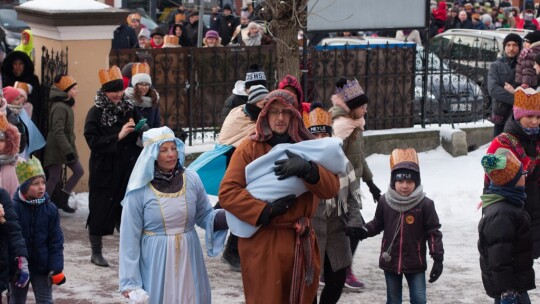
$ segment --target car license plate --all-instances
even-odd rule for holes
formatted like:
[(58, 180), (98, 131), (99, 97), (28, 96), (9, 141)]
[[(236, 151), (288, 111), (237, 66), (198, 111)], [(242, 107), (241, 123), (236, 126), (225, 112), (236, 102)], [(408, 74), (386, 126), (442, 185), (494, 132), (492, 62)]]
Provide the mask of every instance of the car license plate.
[(469, 103), (470, 104), (451, 104), (450, 107), (451, 111), (454, 112), (460, 112), (471, 111), (472, 107), (473, 106)]

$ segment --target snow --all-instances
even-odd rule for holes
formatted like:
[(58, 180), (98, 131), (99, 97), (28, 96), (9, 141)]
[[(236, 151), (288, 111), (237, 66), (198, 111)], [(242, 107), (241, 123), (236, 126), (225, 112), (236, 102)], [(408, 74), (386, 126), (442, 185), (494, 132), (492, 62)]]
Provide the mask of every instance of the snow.
[[(434, 200), (441, 224), (445, 251), (443, 274), (438, 281), (427, 286), (428, 303), (490, 303), (494, 301), (485, 294), (482, 283), (476, 244), (478, 237), (477, 226), (482, 212), (476, 208), (479, 203), (483, 181), (483, 172), (479, 161), (487, 149), (486, 145), (464, 156), (454, 158), (440, 147), (435, 150), (419, 153), (422, 183), (427, 196)], [(127, 303), (117, 292), (118, 254), (118, 234), (104, 238), (104, 254), (111, 264), (110, 268), (99, 268), (89, 263), (90, 251), (84, 226), (88, 212), (87, 193), (82, 193), (75, 196), (79, 201), (77, 212), (73, 215), (62, 213), (62, 223), (65, 235), (65, 251), (66, 260), (65, 271), (67, 283), (54, 289), (55, 303)], [(378, 259), (382, 234), (361, 242), (354, 257), (353, 271), (367, 286), (360, 292), (344, 291), (339, 303), (383, 303), (386, 298), (386, 289), (383, 271), (378, 268)], [(212, 258), (206, 257), (206, 262), (212, 288), (213, 303), (244, 303), (241, 275), (231, 271), (218, 257)], [(390, 176), (389, 155), (374, 154), (366, 159), (375, 176), (374, 181), (383, 192), (387, 189)], [(362, 213), (366, 221), (372, 220), (376, 207), (367, 187), (363, 182), (362, 189), (364, 196)], [(532, 303), (540, 303), (540, 291), (534, 289), (530, 294)], [(404, 303), (408, 303), (408, 290), (404, 282), (403, 296)], [(198, 229), (202, 244), (204, 244), (204, 232)], [(537, 260), (534, 265), (538, 273), (540, 264)], [(431, 260), (428, 255), (428, 274), (431, 267)], [(212, 201), (216, 201), (217, 197), (211, 197)]]
[(93, 10), (97, 10), (104, 9), (112, 7), (105, 4), (97, 1), (91, 0), (34, 0), (23, 3), (19, 6), (23, 7), (36, 10), (57, 11), (72, 11)]

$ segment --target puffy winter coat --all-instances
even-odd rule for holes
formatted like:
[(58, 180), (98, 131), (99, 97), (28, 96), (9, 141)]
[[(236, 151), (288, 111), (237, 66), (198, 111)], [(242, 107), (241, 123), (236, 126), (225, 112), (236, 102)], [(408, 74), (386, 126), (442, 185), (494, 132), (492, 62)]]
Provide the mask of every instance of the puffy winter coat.
[(530, 87), (535, 88), (538, 86), (538, 82), (536, 72), (534, 68), (535, 61), (534, 60), (535, 56), (540, 52), (540, 41), (532, 44), (530, 48), (522, 50), (518, 57), (518, 60), (516, 68), (516, 75), (515, 82), (518, 84), (528, 84)]
[(480, 266), (482, 274), (482, 280), (487, 294), (491, 297), (500, 297), (501, 292), (511, 289), (522, 292), (535, 288), (535, 276), (533, 268), (532, 245), (532, 236), (530, 226), (530, 218), (524, 209), (503, 200), (483, 208), (483, 215), (478, 227), (479, 235), (478, 248), (480, 255)]

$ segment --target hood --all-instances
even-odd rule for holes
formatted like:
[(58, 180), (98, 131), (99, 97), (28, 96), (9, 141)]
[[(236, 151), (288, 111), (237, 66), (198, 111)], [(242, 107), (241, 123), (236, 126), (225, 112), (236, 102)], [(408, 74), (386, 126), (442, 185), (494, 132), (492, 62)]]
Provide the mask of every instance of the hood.
[[(24, 52), (20, 51), (14, 51), (9, 53), (6, 57), (2, 63), (1, 70), (2, 75), (6, 75), (8, 79), (9, 78), (16, 78), (20, 79), (32, 77), (34, 74), (34, 65), (32, 61), (28, 55)], [(24, 65), (24, 69), (23, 73), (21, 77), (16, 77), (13, 73), (12, 69), (13, 63), (16, 59), (21, 59)], [(30, 81), (25, 81), (28, 82)]]
[(338, 106), (332, 106), (329, 110), (328, 112), (332, 115), (332, 120), (334, 120), (339, 117), (344, 116), (350, 113), (347, 112), (347, 111), (342, 108)]
[(53, 102), (64, 101), (68, 99), (69, 97), (67, 93), (63, 91), (62, 91), (55, 86), (52, 86), (50, 92), (50, 101)]

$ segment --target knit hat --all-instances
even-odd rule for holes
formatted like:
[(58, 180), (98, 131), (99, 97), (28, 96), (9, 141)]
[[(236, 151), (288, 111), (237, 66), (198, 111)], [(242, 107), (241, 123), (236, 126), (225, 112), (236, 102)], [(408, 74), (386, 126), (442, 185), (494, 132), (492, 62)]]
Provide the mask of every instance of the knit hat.
[(101, 69), (98, 74), (102, 86), (100, 91), (107, 92), (115, 92), (124, 91), (122, 74), (119, 68), (115, 64), (109, 70)]
[(490, 23), (492, 23), (492, 17), (488, 14), (484, 14), (480, 16), (482, 22), (485, 24), (489, 22)]
[(523, 40), (518, 34), (514, 33), (510, 33), (504, 38), (503, 43), (503, 48), (505, 47), (507, 43), (511, 41), (516, 43), (518, 46), (520, 51), (521, 51), (523, 43)]
[(69, 75), (60, 75), (55, 78), (54, 83), (55, 86), (62, 91), (66, 92), (66, 93), (70, 91), (77, 83), (75, 79), (75, 78)]
[(19, 161), (17, 164), (15, 169), (18, 181), (21, 184), (19, 189), (24, 193), (28, 190), (28, 186), (33, 179), (37, 177), (41, 177), (45, 178), (45, 174), (40, 161), (34, 156), (26, 161)]
[(407, 148), (405, 149), (394, 149), (390, 156), (391, 179), (391, 183), (390, 185), (392, 189), (395, 189), (395, 185), (396, 181), (407, 180), (413, 180), (415, 183), (415, 187), (418, 187), (421, 183), (420, 173), (419, 168), (419, 163), (418, 156), (414, 148)]
[(162, 28), (156, 27), (153, 31), (150, 36), (152, 38), (157, 35), (160, 36), (164, 37), (165, 36), (165, 32), (161, 29)]
[(17, 89), (11, 86), (6, 86), (8, 87), (3, 88), (3, 95), (7, 102), (9, 104), (13, 103), (16, 98), (21, 95), (21, 92)]
[(520, 87), (518, 87), (515, 92), (514, 97), (514, 101), (513, 112), (515, 120), (518, 120), (525, 116), (540, 116), (540, 93), (538, 93), (534, 90), (529, 90), (525, 91)]
[(214, 30), (210, 30), (206, 32), (205, 38), (214, 38), (219, 39), (220, 37), (218, 32)]
[(518, 158), (509, 150), (505, 148), (498, 148), (494, 154), (487, 154), (482, 157), (481, 163), (486, 174), (494, 185), (499, 186), (512, 187), (516, 185), (523, 173), (522, 165)]
[(0, 113), (0, 140), (5, 141), (6, 143), (3, 154), (12, 156), (16, 156), (19, 152), (20, 140), (20, 133), (16, 126), (12, 125), (8, 121), (5, 113)]
[(248, 72), (246, 73), (245, 84), (245, 88), (249, 89), (252, 86), (257, 84), (262, 85), (266, 87), (266, 77), (264, 71), (256, 64), (250, 66)]
[(536, 30), (534, 31), (529, 33), (524, 36), (523, 40), (526, 41), (527, 41), (532, 44), (533, 43), (540, 41), (540, 31)]
[(330, 137), (332, 134), (332, 118), (331, 114), (324, 109), (322, 103), (315, 101), (311, 103), (309, 113), (303, 113), (303, 117), (304, 123), (307, 129), (313, 134), (327, 133)]
[(345, 80), (343, 77), (336, 82), (336, 89), (335, 94), (341, 97), (345, 104), (349, 108), (344, 110), (353, 110), (367, 103), (368, 103), (368, 99), (360, 85), (356, 79), (352, 81)]
[(299, 107), (298, 109), (301, 114), (303, 113), (302, 103), (304, 103), (303, 89), (300, 83), (297, 78), (291, 75), (287, 75), (279, 82), (278, 87), (280, 89), (287, 89), (285, 88), (290, 87), (294, 88), (295, 93), (297, 96)]
[(132, 75), (131, 82), (134, 88), (137, 84), (142, 83), (147, 83), (151, 85), (152, 85), (152, 83), (150, 75), (150, 67), (148, 63), (144, 62), (142, 63), (135, 63), (133, 64), (131, 69)]
[(247, 103), (250, 104), (255, 104), (259, 101), (264, 99), (269, 93), (269, 91), (262, 85), (255, 85), (250, 88), (250, 91), (248, 97)]
[(142, 28), (139, 33), (138, 36), (138, 38), (143, 37), (150, 38), (151, 36), (150, 32), (148, 28)]
[(230, 4), (228, 3), (226, 3), (223, 7), (223, 11), (226, 10), (228, 10), (232, 12), (232, 8)]
[(241, 96), (248, 96), (248, 95), (245, 90), (245, 84), (244, 80), (239, 80), (237, 81), (236, 81), (235, 85), (232, 91), (233, 94)]

